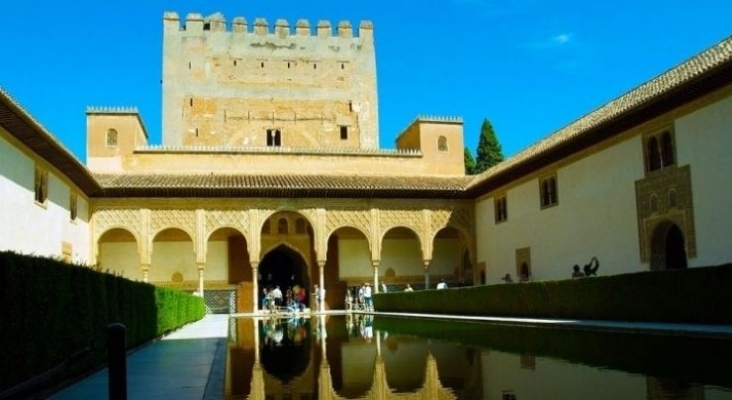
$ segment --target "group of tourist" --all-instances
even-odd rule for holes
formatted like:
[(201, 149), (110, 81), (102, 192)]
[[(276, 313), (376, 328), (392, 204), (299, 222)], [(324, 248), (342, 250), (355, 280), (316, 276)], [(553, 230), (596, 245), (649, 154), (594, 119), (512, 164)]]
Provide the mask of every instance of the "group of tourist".
[(354, 310), (373, 311), (373, 291), (370, 283), (366, 282), (359, 286), (355, 286), (347, 289), (346, 294), (346, 310)]
[(284, 307), (289, 311), (293, 312), (298, 311), (302, 311), (306, 308), (305, 303), (306, 293), (305, 288), (298, 285), (292, 287), (288, 287), (284, 295), (278, 284), (273, 287), (266, 287), (262, 289), (261, 308), (265, 310), (275, 310)]

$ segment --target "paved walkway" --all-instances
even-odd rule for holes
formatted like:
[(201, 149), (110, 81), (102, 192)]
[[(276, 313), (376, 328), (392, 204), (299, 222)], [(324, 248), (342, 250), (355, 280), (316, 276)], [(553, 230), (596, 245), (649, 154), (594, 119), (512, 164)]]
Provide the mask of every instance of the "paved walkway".
[[(208, 315), (203, 320), (190, 324), (167, 336), (129, 355), (127, 360), (129, 400), (156, 400), (160, 399), (193, 400), (222, 400), (224, 391), (225, 363), (229, 315)], [(433, 315), (402, 313), (379, 313), (375, 315), (404, 316), (426, 318), (473, 320), (527, 326), (557, 327), (576, 329), (684, 335), (732, 338), (732, 325), (706, 325), (600, 321), (559, 320)], [(50, 397), (55, 400), (102, 400), (108, 398), (108, 370), (104, 369)], [(237, 317), (253, 316), (253, 314), (236, 314)], [(343, 314), (343, 311), (332, 311), (328, 314)]]
[[(223, 398), (224, 386), (225, 360), (229, 315), (207, 315), (204, 319), (188, 325), (134, 352), (127, 357), (128, 400), (156, 400), (171, 399), (181, 400), (194, 399), (219, 400)], [(108, 385), (108, 369), (104, 369), (50, 397), (55, 400), (103, 400), (109, 398)]]

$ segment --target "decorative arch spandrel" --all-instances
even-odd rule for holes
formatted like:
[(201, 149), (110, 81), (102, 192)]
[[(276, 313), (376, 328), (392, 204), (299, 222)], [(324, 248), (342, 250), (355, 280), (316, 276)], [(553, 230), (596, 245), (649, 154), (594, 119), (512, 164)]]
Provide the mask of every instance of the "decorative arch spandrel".
[(166, 229), (173, 228), (179, 229), (187, 233), (193, 242), (195, 243), (197, 235), (196, 234), (196, 215), (195, 210), (174, 210), (170, 209), (156, 210), (155, 209), (150, 211), (150, 241), (154, 240), (155, 236), (162, 231)]

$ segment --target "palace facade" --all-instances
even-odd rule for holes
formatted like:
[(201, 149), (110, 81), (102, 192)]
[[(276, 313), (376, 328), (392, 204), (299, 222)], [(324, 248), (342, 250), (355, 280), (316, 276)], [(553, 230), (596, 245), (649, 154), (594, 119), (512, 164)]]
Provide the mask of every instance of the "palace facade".
[(426, 288), (443, 279), (453, 285), (496, 284), (508, 273), (516, 280), (568, 279), (573, 264), (585, 264), (595, 255), (601, 262), (600, 274), (715, 265), (731, 261), (732, 201), (732, 164), (727, 153), (732, 147), (732, 37), (588, 114), (478, 176), (464, 175), (462, 122), (459, 118), (418, 117), (397, 137), (395, 150), (380, 148), (373, 31), (371, 22), (337, 24), (277, 21), (271, 28), (266, 20), (236, 18), (228, 25), (223, 16), (165, 13), (163, 25), (163, 144), (148, 143), (148, 132), (137, 109), (92, 107), (86, 111), (88, 164), (84, 165), (7, 93), (0, 90), (0, 249), (57, 257), (134, 279), (204, 293), (210, 306), (227, 312), (256, 310), (262, 288), (276, 285), (310, 289), (317, 283), (328, 290), (323, 307), (343, 308), (346, 289), (367, 281), (399, 290), (407, 283)]

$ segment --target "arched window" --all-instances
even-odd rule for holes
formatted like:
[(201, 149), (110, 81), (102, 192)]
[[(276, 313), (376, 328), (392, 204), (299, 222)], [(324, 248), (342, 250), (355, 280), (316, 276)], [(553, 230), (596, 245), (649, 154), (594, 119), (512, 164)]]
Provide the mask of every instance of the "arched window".
[(299, 234), (305, 234), (306, 232), (306, 224), (304, 219), (302, 218), (298, 218), (296, 221), (296, 233)]
[(653, 193), (650, 197), (649, 204), (650, 202), (650, 209), (651, 213), (657, 213), (658, 211), (658, 197), (654, 194)]
[(448, 151), (447, 138), (444, 136), (439, 136), (438, 139), (438, 150), (441, 151)]
[(106, 136), (106, 146), (109, 147), (117, 147), (118, 143), (118, 133), (116, 129), (108, 129)]
[(286, 218), (280, 218), (278, 221), (278, 234), (287, 234), (288, 232), (288, 222)]
[(671, 134), (667, 131), (661, 135), (661, 151), (662, 167), (666, 167), (674, 164), (674, 153), (672, 139)]
[(265, 234), (270, 234), (271, 232), (271, 228), (270, 221), (268, 220), (266, 220), (263, 225), (262, 229), (262, 233)]
[(648, 141), (647, 146), (648, 170), (649, 172), (657, 170), (661, 168), (661, 158), (659, 148), (658, 141), (656, 137), (651, 137)]

